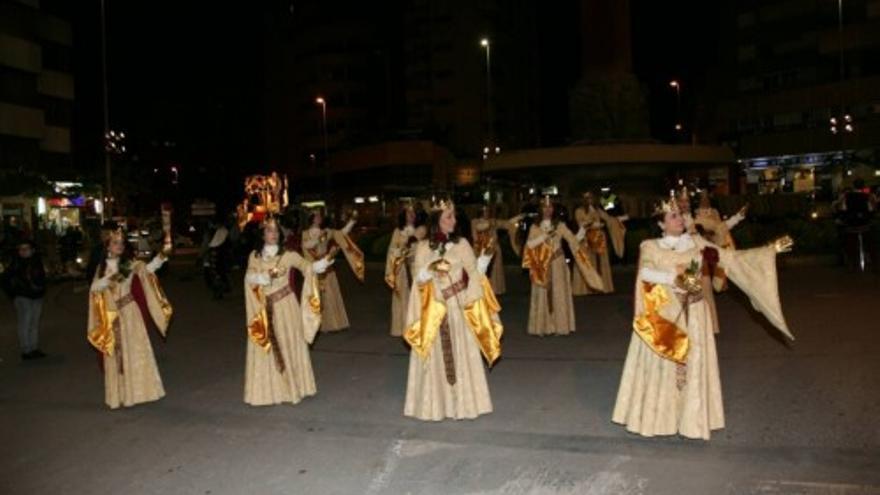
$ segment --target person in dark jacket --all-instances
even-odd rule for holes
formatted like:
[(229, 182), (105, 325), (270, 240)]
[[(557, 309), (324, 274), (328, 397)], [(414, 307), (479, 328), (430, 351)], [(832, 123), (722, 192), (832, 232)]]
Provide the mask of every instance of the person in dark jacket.
[(46, 277), (41, 257), (36, 251), (33, 242), (25, 240), (19, 243), (16, 254), (7, 268), (3, 272), (4, 287), (14, 302), (17, 316), (17, 324), (22, 358), (26, 360), (45, 357), (44, 353), (38, 348), (38, 333), (43, 302), (46, 291)]

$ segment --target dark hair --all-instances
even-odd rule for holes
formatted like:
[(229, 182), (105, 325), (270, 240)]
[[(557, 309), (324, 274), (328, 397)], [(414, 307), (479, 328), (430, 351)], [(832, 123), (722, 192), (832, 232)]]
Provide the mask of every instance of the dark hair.
[(321, 214), (321, 224), (318, 226), (323, 229), (327, 227), (328, 223), (328, 217), (324, 211), (317, 210), (313, 210), (308, 214), (305, 228), (307, 229), (312, 227), (316, 214)]
[[(428, 238), (430, 249), (436, 249), (440, 243), (436, 239), (437, 235), (441, 232), (439, 224), (440, 219), (443, 213), (443, 209), (430, 212), (428, 220)], [(460, 227), (460, 223), (456, 221), (456, 225), (452, 233), (449, 234), (448, 241), (456, 244), (462, 237)]]
[[(134, 258), (134, 251), (130, 243), (123, 237), (123, 244), (124, 248), (122, 253), (119, 257), (119, 273), (127, 277), (130, 271), (129, 267)], [(108, 245), (110, 241), (109, 237), (103, 244), (103, 250), (101, 254), (101, 260), (98, 266), (97, 275), (100, 279), (105, 276), (108, 256), (109, 252)]]
[[(265, 228), (261, 226), (258, 230), (258, 235), (254, 243), (254, 253), (258, 258), (262, 256), (262, 253), (265, 246), (264, 233)], [(285, 235), (280, 223), (276, 223), (278, 231), (278, 256), (283, 255), (285, 251), (284, 247), (285, 245)]]
[[(401, 208), (398, 214), (397, 222), (398, 226), (398, 229), (402, 229), (406, 227), (407, 213), (411, 210), (408, 208)], [(416, 215), (416, 222), (418, 219)]]

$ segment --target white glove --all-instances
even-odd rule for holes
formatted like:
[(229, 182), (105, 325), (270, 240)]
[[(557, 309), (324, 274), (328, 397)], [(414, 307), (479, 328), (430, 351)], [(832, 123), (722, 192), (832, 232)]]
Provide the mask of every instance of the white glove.
[(146, 270), (150, 272), (150, 273), (154, 273), (160, 269), (166, 260), (163, 256), (158, 255), (152, 259), (146, 266)]
[(576, 234), (576, 239), (579, 241), (583, 241), (586, 235), (586, 229), (583, 227), (585, 226), (581, 226)]
[(246, 282), (252, 285), (267, 286), (271, 284), (271, 279), (269, 275), (265, 273), (251, 273), (246, 275)]
[(104, 277), (94, 280), (90, 288), (91, 292), (100, 292), (108, 288), (111, 284), (110, 277)]
[(485, 275), (492, 259), (492, 255), (481, 254), (477, 259), (477, 268), (480, 273)]
[(345, 235), (348, 235), (353, 228), (356, 222), (356, 220), (351, 218), (343, 228), (342, 231)]
[(334, 260), (330, 260), (323, 258), (312, 264), (312, 268), (315, 274), (321, 274), (326, 272), (329, 267), (336, 261)]
[(433, 278), (433, 274), (426, 268), (428, 267), (423, 267), (417, 275), (416, 279), (419, 284), (423, 284), (429, 281)]

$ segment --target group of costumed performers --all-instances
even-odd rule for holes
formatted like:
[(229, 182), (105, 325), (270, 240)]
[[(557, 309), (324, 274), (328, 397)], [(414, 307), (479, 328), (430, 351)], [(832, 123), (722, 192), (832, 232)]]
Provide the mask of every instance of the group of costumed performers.
[[(575, 331), (574, 295), (613, 292), (610, 255), (623, 256), (626, 217), (611, 215), (587, 192), (574, 214), (576, 233), (561, 220), (560, 206), (544, 196), (520, 251), (516, 237), (526, 215), (498, 221), (488, 206), (469, 224), (473, 245), (462, 235), (451, 198), (431, 199), (426, 212), (412, 203), (402, 203), (386, 256), (384, 278), (391, 295), (390, 334), (404, 339), (410, 350), (403, 415), (421, 420), (472, 419), (493, 411), (486, 371), (501, 357), (502, 324), (497, 296), (506, 291), (497, 231), (506, 230), (532, 284), (527, 329), (530, 336), (565, 335)], [(725, 427), (715, 335), (719, 327), (712, 292), (723, 288), (728, 280), (740, 288), (759, 312), (786, 337), (793, 339), (781, 309), (775, 256), (790, 251), (793, 243), (787, 235), (760, 248), (736, 250), (729, 231), (745, 217), (745, 208), (724, 221), (703, 193), (693, 215), (687, 190), (674, 192), (657, 206), (654, 218), (662, 235), (640, 243), (632, 333), (611, 420), (642, 436), (676, 435), (708, 440), (712, 431)], [(282, 227), (273, 214), (261, 218), (259, 243), (250, 254), (244, 279), (247, 343), (245, 366), (244, 403), (256, 406), (298, 402), (317, 393), (309, 348), (319, 332), (335, 332), (350, 326), (334, 267), (340, 251), (359, 281), (364, 280), (365, 258), (349, 235), (357, 218), (355, 211), (341, 230), (327, 227), (323, 210), (313, 209), (297, 242), (289, 242), (297, 233)], [(106, 250), (91, 283), (87, 339), (102, 355), (106, 404), (113, 409), (161, 399), (165, 393), (147, 331), (151, 326), (165, 336), (173, 311), (155, 274), (167, 259), (168, 249), (148, 262), (134, 260), (122, 230), (113, 230), (106, 238)], [(570, 251), (572, 268), (567, 264), (564, 246)]]

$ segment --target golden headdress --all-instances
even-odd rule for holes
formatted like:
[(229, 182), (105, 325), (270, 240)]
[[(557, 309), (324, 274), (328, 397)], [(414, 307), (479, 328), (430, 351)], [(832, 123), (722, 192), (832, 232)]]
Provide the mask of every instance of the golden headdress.
[(659, 204), (656, 206), (654, 211), (655, 215), (665, 215), (668, 213), (679, 212), (679, 206), (678, 199), (676, 195), (676, 191), (674, 189), (670, 190), (670, 191), (668, 200), (661, 200)]
[(447, 197), (432, 197), (431, 206), (431, 211), (442, 211), (454, 209), (455, 205), (451, 198)]

